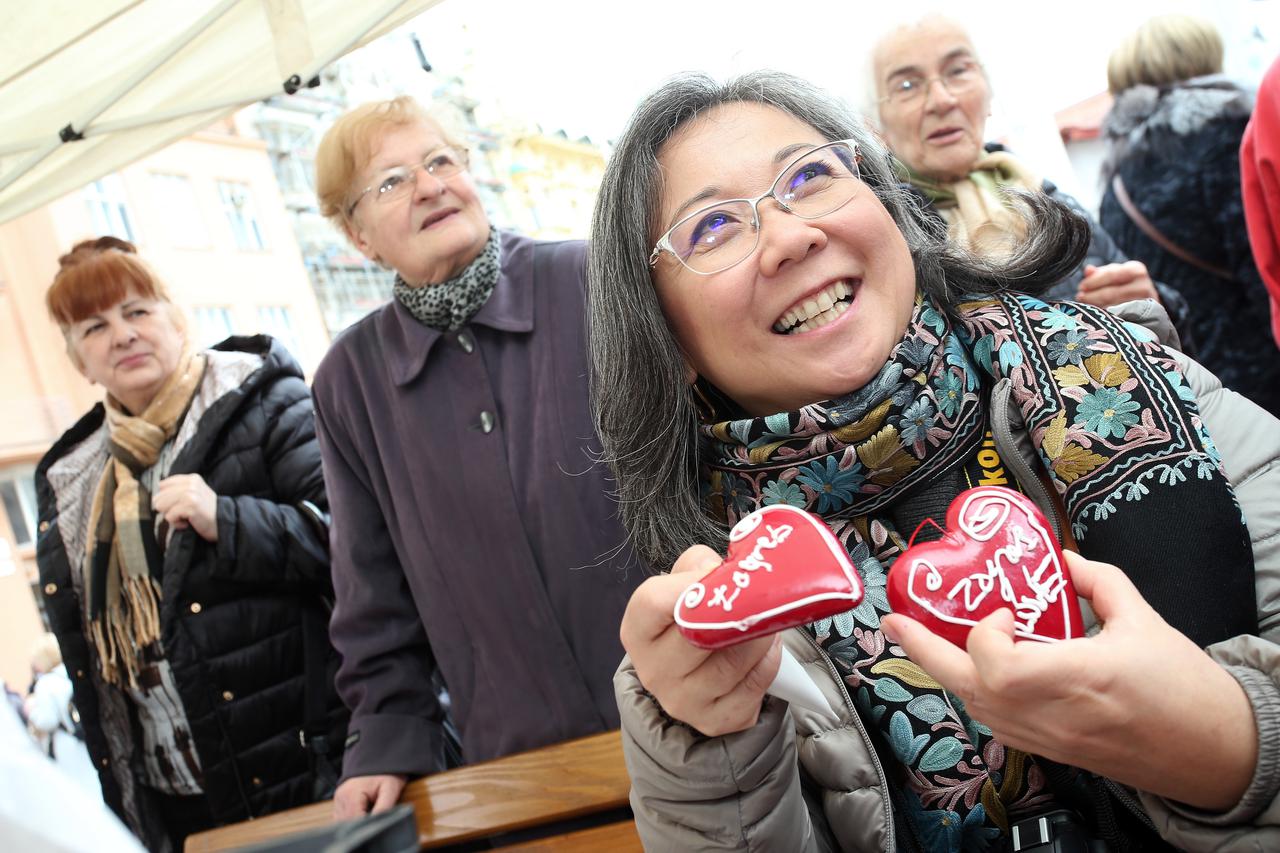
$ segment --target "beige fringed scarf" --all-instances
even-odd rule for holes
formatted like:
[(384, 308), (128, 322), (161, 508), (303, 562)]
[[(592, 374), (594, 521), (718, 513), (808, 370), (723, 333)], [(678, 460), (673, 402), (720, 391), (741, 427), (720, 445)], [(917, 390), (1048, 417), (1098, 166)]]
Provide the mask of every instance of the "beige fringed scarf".
[(156, 536), (150, 495), (136, 478), (157, 461), (163, 445), (173, 437), (200, 384), (207, 363), (204, 354), (185, 349), (176, 368), (140, 415), (131, 415), (109, 394), (105, 403), (110, 455), (94, 496), (89, 521), (89, 535), (83, 564), (86, 618), (90, 637), (97, 649), (104, 679), (110, 683), (136, 685), (141, 650), (160, 639), (158, 578), (162, 559)]
[(952, 182), (939, 182), (924, 177), (905, 167), (906, 179), (926, 195), (946, 222), (950, 239), (977, 254), (992, 257), (1008, 256), (1020, 243), (1025, 236), (1025, 224), (1022, 218), (1010, 208), (1000, 193), (1001, 187), (1011, 187), (1036, 192), (1041, 190), (1043, 182), (1008, 152), (997, 151), (984, 154), (965, 178)]

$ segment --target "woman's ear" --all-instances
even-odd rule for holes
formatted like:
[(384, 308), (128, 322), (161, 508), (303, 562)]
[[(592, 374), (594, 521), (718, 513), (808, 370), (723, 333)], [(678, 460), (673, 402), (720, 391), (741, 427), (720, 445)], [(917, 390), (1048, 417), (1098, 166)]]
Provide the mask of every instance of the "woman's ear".
[(353, 219), (349, 219), (343, 223), (343, 229), (351, 243), (367, 258), (381, 266), (385, 266), (380, 258), (373, 249), (362, 228)]

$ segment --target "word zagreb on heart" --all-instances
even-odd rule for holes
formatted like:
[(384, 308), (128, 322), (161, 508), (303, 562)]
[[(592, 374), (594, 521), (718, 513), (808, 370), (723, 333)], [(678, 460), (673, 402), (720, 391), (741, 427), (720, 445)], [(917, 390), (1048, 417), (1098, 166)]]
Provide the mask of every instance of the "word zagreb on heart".
[[(1026, 520), (1034, 529), (1029, 531), (1009, 518), (1012, 505), (1009, 499), (992, 489), (984, 489), (969, 496), (960, 509), (958, 526), (961, 533), (978, 542), (986, 542), (1003, 532), (1005, 543), (985, 560), (982, 569), (960, 577), (944, 594), (946, 600), (959, 606), (949, 614), (936, 606), (937, 594), (946, 582), (943, 572), (927, 557), (916, 557), (911, 561), (907, 587), (911, 599), (941, 620), (970, 626), (993, 609), (982, 605), (993, 591), (1015, 611), (1017, 633), (1024, 637), (1047, 641), (1054, 639), (1036, 633), (1037, 622), (1050, 608), (1062, 602), (1068, 583), (1055, 549), (1049, 547), (1050, 535), (1033, 517)], [(1009, 577), (1014, 571), (1021, 574), (1021, 584), (1017, 584)], [(962, 614), (974, 614), (981, 611), (981, 615), (966, 619)]]
[[(738, 562), (738, 569), (731, 575), (734, 587), (732, 594), (728, 594), (729, 584), (722, 584), (714, 588), (709, 607), (720, 606), (727, 612), (731, 612), (733, 603), (744, 588), (749, 586), (751, 573), (763, 569), (767, 572), (772, 572), (773, 568), (772, 564), (765, 560), (762, 552), (768, 549), (775, 549), (792, 533), (793, 527), (789, 525), (781, 525), (777, 527), (766, 526), (767, 534), (759, 536), (753, 550)], [(696, 607), (702, 601), (706, 591), (702, 583), (693, 583), (685, 593), (686, 607)]]

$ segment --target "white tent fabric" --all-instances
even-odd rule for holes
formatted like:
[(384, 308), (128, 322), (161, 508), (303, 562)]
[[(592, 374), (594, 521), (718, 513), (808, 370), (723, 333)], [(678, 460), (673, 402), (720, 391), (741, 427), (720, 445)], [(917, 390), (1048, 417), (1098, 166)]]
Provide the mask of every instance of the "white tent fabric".
[(0, 223), (28, 212), (197, 130), (246, 105), (306, 84), (333, 60), (403, 24), (440, 0), (42, 0), (29, 3), (9, 3), (0, 18)]

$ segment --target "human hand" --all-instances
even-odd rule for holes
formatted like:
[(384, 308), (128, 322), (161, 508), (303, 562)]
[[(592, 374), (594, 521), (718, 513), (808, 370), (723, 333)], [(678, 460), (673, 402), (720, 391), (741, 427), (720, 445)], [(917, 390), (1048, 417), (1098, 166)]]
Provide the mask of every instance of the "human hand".
[(1130, 301), (1144, 299), (1153, 299), (1160, 304), (1159, 295), (1145, 265), (1139, 261), (1131, 260), (1123, 263), (1114, 263), (1101, 266), (1086, 265), (1084, 277), (1080, 283), (1075, 300), (1104, 308)]
[(342, 782), (336, 790), (333, 801), (335, 820), (344, 820), (387, 811), (396, 804), (407, 782), (407, 777), (402, 775), (370, 775), (350, 778)]
[(1105, 625), (1096, 636), (1057, 643), (1013, 642), (1013, 613), (1004, 608), (980, 621), (970, 632), (966, 653), (907, 616), (887, 615), (881, 625), (921, 667), (964, 702), (969, 715), (987, 725), (1005, 745), (1091, 771), (1140, 789), (1201, 808), (1222, 811), (1235, 805), (1251, 781), (1257, 760), (1258, 736), (1252, 708), (1239, 683), (1190, 640), (1169, 626), (1146, 602), (1119, 568), (1064, 552), (1076, 591), (1091, 601), (1095, 613)]
[(217, 496), (199, 474), (169, 476), (160, 482), (152, 498), (152, 507), (157, 513), (161, 514), (173, 529), (193, 528), (200, 537), (209, 542), (216, 542), (218, 538), (217, 519)]
[(749, 729), (759, 717), (764, 694), (776, 675), (781, 662), (781, 634), (762, 637), (714, 651), (701, 649), (688, 642), (679, 632), (674, 621), (675, 604), (688, 585), (710, 572), (723, 558), (705, 546), (694, 546), (682, 553), (669, 574), (649, 578), (638, 587), (630, 599), (621, 624), (620, 637), (643, 687), (655, 697), (667, 714), (711, 737)]

